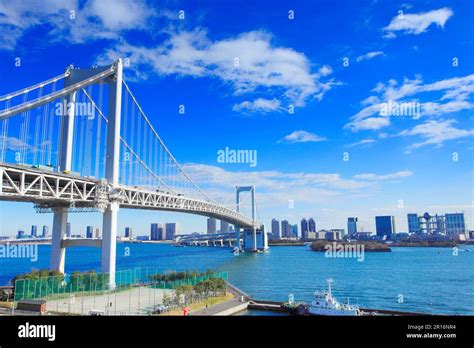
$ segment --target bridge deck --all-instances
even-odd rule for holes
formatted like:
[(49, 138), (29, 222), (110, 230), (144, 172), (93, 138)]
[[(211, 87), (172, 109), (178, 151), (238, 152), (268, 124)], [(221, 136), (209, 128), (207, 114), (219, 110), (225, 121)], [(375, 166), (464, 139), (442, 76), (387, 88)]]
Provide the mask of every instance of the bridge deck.
[(182, 212), (214, 217), (242, 227), (253, 227), (253, 221), (237, 212), (226, 207), (210, 202), (184, 196), (166, 193), (158, 190), (152, 191), (137, 187), (130, 187), (122, 185), (112, 187), (99, 179), (78, 176), (71, 173), (62, 173), (24, 166), (0, 163), (0, 200), (31, 202), (48, 207), (73, 205), (74, 208), (88, 207), (103, 210), (107, 204), (113, 201), (119, 202), (121, 208), (158, 210)]

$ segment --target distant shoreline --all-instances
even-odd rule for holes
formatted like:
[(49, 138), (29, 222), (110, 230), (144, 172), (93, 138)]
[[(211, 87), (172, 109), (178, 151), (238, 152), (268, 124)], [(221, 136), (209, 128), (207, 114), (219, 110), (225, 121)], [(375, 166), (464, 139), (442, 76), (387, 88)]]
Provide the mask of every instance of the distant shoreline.
[(329, 241), (323, 240), (325, 241), (316, 241), (311, 243), (310, 247), (312, 251), (319, 252), (325, 252), (335, 244), (338, 248), (340, 246), (343, 248), (347, 246), (349, 247), (351, 246), (356, 247), (360, 245), (364, 245), (364, 251), (369, 252), (390, 252), (392, 251), (389, 245), (380, 243), (364, 241), (349, 242), (339, 241)]
[[(377, 243), (369, 241), (354, 241), (350, 243), (342, 241), (335, 241), (335, 242), (345, 244), (363, 244), (365, 245), (374, 244), (385, 246), (388, 248), (393, 247), (422, 247), (426, 248), (433, 247), (441, 247), (446, 248), (464, 245), (472, 245), (474, 242), (470, 241), (463, 242), (445, 241), (421, 241), (405, 242), (383, 243)], [(19, 244), (26, 245), (51, 245), (52, 241), (51, 240), (41, 241), (23, 241), (20, 239), (15, 239), (11, 240), (0, 240), (0, 245), (15, 245)], [(284, 246), (305, 246), (309, 244), (310, 246), (314, 243), (323, 243), (323, 245), (334, 242), (332, 241), (324, 240), (316, 240), (318, 241), (304, 242), (269, 242), (268, 245), (273, 247)], [(117, 243), (126, 243), (149, 244), (172, 244), (176, 242), (169, 240), (162, 241), (164, 240), (155, 241), (149, 240), (118, 240)], [(375, 249), (368, 249), (365, 251), (380, 251)], [(324, 251), (324, 249), (320, 250), (313, 250), (316, 251)]]
[(388, 245), (392, 247), (455, 247), (455, 246), (463, 244), (464, 243), (460, 243), (448, 241), (431, 242), (425, 241), (417, 241), (415, 242), (399, 242), (393, 243)]
[[(51, 240), (43, 241), (26, 241), (18, 240), (14, 239), (16, 240), (4, 240), (0, 241), (0, 245), (16, 245), (20, 244), (25, 245), (49, 245), (53, 244)], [(130, 240), (132, 241), (126, 240), (118, 240), (117, 243), (128, 243), (149, 244), (171, 244), (175, 242), (173, 241), (150, 241)]]
[(304, 246), (307, 244), (304, 242), (284, 242), (280, 243), (276, 242), (269, 242), (268, 245), (271, 246)]

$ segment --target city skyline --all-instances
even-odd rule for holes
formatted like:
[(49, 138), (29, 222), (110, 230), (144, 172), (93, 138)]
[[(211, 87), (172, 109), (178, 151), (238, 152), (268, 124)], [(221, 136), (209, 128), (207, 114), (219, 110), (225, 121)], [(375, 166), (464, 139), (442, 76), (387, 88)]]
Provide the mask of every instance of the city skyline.
[[(58, 74), (71, 62), (80, 67), (109, 63), (118, 56), (130, 59), (124, 71), (136, 95), (167, 145), (191, 176), (216, 198), (232, 206), (235, 185), (256, 185), (259, 216), (269, 229), (272, 217), (299, 222), (304, 216), (314, 216), (320, 228), (346, 228), (346, 217), (357, 216), (362, 230), (375, 232), (374, 215), (394, 215), (400, 230), (407, 231), (406, 213), (465, 212), (468, 228), (473, 229), (473, 164), (472, 123), (473, 49), (467, 28), (472, 21), (472, 6), (466, 2), (444, 1), (443, 5), (415, 2), (410, 5), (367, 1), (337, 9), (324, 2), (295, 4), (295, 18), (288, 19), (288, 5), (277, 1), (270, 8), (265, 4), (242, 4), (231, 11), (217, 11), (204, 2), (200, 8), (186, 7), (186, 20), (178, 19), (178, 9), (171, 6), (165, 10), (146, 11), (143, 1), (131, 1), (134, 17), (128, 20), (114, 16), (123, 4), (110, 2), (108, 12), (88, 5), (61, 5), (34, 6), (27, 12), (15, 2), (2, 4), (0, 25), (6, 34), (0, 38), (1, 79), (9, 83), (0, 87), (2, 95)], [(206, 218), (181, 214), (121, 210), (119, 219), (119, 234), (128, 225), (141, 235), (154, 220), (181, 222), (183, 232), (205, 231)], [(52, 214), (35, 214), (32, 204), (0, 202), (0, 234), (13, 236), (19, 228), (28, 231), (32, 224), (52, 226)], [(217, 153), (225, 149), (255, 151), (254, 161), (243, 163), (221, 162)], [(82, 230), (88, 225), (102, 226), (100, 214), (79, 213), (70, 215), (71, 224)], [(419, 103), (402, 115), (394, 107), (398, 103)], [(414, 19), (408, 25), (399, 16), (399, 10)], [(34, 16), (50, 21), (51, 26), (39, 25)], [(77, 12), (76, 20), (65, 21), (71, 9)], [(251, 75), (257, 65), (266, 75)], [(181, 105), (185, 106), (185, 114), (178, 112)], [(252, 16), (248, 25), (243, 19)], [(364, 33), (363, 43), (357, 36)], [(178, 60), (187, 55), (190, 60)]]

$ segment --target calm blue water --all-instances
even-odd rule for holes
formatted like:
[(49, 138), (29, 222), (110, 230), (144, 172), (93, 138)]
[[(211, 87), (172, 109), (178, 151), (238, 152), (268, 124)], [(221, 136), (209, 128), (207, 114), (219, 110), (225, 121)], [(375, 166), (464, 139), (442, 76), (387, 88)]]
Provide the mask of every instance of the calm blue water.
[[(461, 247), (458, 256), (454, 256), (451, 248), (392, 248), (392, 253), (365, 253), (365, 261), (359, 262), (355, 259), (333, 259), (325, 258), (323, 253), (310, 251), (309, 247), (274, 247), (264, 254), (244, 254), (236, 257), (227, 248), (191, 247), (180, 248), (165, 244), (121, 244), (117, 248), (117, 269), (129, 269), (137, 267), (157, 267), (159, 271), (194, 269), (204, 270), (209, 268), (228, 272), (230, 281), (256, 299), (277, 300), (285, 301), (290, 293), (294, 294), (296, 300), (310, 301), (315, 289), (326, 289), (326, 278), (334, 279), (333, 289), (334, 295), (343, 302), (348, 296), (351, 302), (367, 307), (421, 312), (474, 315), (474, 245)], [(40, 245), (39, 250), (39, 258), (36, 263), (26, 259), (0, 259), (0, 284), (6, 284), (15, 274), (27, 272), (35, 268), (47, 268), (49, 263), (50, 245)], [(100, 269), (100, 249), (81, 247), (68, 249), (66, 256), (66, 271)], [(130, 256), (124, 256), (124, 247), (130, 247)], [(403, 303), (398, 303), (399, 295), (403, 295)]]

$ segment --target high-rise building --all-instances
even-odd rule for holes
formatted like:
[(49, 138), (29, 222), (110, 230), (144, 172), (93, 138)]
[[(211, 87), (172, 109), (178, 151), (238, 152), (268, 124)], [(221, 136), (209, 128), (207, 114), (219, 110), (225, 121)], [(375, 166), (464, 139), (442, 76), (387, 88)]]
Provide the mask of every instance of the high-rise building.
[(66, 237), (69, 237), (67, 238), (71, 237), (71, 232), (72, 226), (71, 228), (71, 223), (67, 222), (69, 223), (66, 223)]
[(282, 220), (281, 223), (281, 236), (284, 238), (288, 238), (292, 237), (293, 232), (292, 227), (289, 223), (288, 220)]
[(308, 222), (304, 217), (301, 221), (301, 239), (303, 240), (307, 240), (308, 238), (309, 226)]
[(274, 218), (273, 217), (271, 224), (271, 228), (272, 236), (273, 240), (277, 240), (281, 239), (280, 226), (280, 222)]
[(463, 213), (447, 213), (446, 212), (445, 217), (446, 235), (451, 236), (461, 234), (465, 234), (466, 232), (465, 214)]
[(22, 230), (18, 230), (17, 237), (15, 238), (19, 239), (24, 237), (25, 236), (25, 232)]
[(31, 228), (31, 236), (36, 238), (38, 235), (37, 236), (38, 229), (37, 225), (32, 225)]
[(309, 218), (308, 223), (308, 228), (309, 232), (316, 232), (316, 224), (314, 219), (313, 218)]
[(359, 232), (358, 219), (357, 217), (349, 217), (347, 222), (347, 226), (348, 236), (352, 236), (358, 233)]
[(166, 235), (165, 224), (160, 224), (162, 223), (158, 224), (157, 231), (158, 240), (166, 240)]
[(415, 213), (409, 213), (408, 215), (407, 213), (408, 231), (411, 235), (412, 233), (419, 234), (420, 232), (420, 223), (418, 215)]
[(220, 223), (220, 233), (228, 233), (229, 231), (229, 223), (225, 221), (221, 220)]
[(207, 219), (207, 234), (215, 234), (217, 231), (216, 223), (216, 219), (211, 217)]
[(180, 224), (178, 223), (166, 223), (165, 228), (165, 232), (166, 232), (165, 236), (166, 240), (174, 240), (175, 237), (180, 234)]
[(95, 228), (94, 231), (94, 238), (99, 239), (103, 238), (102, 237), (102, 235), (101, 228)]
[(395, 224), (395, 220), (394, 216), (376, 216), (375, 218), (376, 228), (376, 232), (377, 236), (382, 237), (386, 236), (386, 238), (390, 239), (392, 234), (396, 233)]
[(292, 233), (291, 237), (294, 238), (298, 238), (298, 226), (299, 225), (296, 224), (292, 225)]
[(165, 240), (166, 238), (164, 231), (164, 229), (163, 224), (157, 223), (152, 223), (151, 226), (150, 236), (150, 240), (156, 240), (154, 241), (161, 240)]
[(86, 238), (90, 238), (88, 239), (94, 238), (94, 230), (93, 226), (87, 226), (86, 229)]
[(125, 238), (133, 239), (133, 229), (130, 227), (126, 227), (125, 230)]
[(44, 225), (42, 229), (42, 237), (45, 238), (48, 236), (49, 232), (49, 227), (46, 225)]

